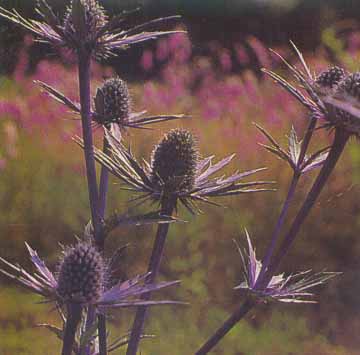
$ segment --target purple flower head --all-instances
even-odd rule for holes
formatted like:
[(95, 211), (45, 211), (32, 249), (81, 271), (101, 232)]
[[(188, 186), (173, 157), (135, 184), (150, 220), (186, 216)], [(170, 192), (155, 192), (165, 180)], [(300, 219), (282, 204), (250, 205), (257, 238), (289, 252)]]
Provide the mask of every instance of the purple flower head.
[(53, 301), (60, 305), (68, 303), (79, 303), (85, 306), (91, 305), (95, 306), (98, 312), (104, 312), (108, 309), (114, 307), (132, 307), (142, 305), (151, 305), (176, 304), (181, 302), (171, 301), (143, 301), (137, 298), (145, 293), (159, 290), (165, 287), (171, 286), (179, 283), (178, 281), (156, 283), (144, 283), (149, 274), (139, 275), (132, 279), (125, 281), (112, 281), (113, 286), (107, 288), (107, 280), (109, 280), (109, 268), (107, 264), (100, 254), (90, 242), (78, 242), (77, 244), (64, 250), (58, 273), (54, 273), (49, 270), (44, 262), (38, 255), (36, 251), (26, 244), (32, 262), (37, 270), (33, 273), (26, 272), (19, 264), (13, 264), (6, 260), (0, 257), (0, 262), (10, 270), (0, 269), (0, 272), (10, 278), (16, 280), (31, 291), (40, 295), (49, 301)]
[(39, 41), (49, 43), (56, 47), (65, 47), (76, 51), (84, 49), (96, 57), (107, 57), (113, 55), (116, 50), (124, 49), (133, 44), (139, 43), (165, 35), (182, 32), (184, 31), (153, 31), (147, 32), (143, 31), (147, 26), (178, 18), (178, 16), (174, 16), (156, 19), (146, 23), (127, 29), (123, 28), (125, 18), (127, 14), (124, 14), (108, 18), (103, 8), (97, 0), (72, 0), (66, 11), (64, 18), (59, 18), (53, 11), (46, 0), (39, 0), (37, 3), (36, 12), (40, 15), (41, 20), (28, 19), (23, 17), (15, 10), (10, 11), (0, 7), (0, 15), (10, 21), (19, 25), (34, 34)]
[[(175, 130), (169, 132), (154, 149), (153, 160), (150, 164), (145, 159), (142, 165), (138, 163), (132, 153), (123, 146), (110, 132), (106, 130), (106, 136), (110, 145), (111, 156), (106, 155), (100, 149), (95, 149), (95, 159), (126, 185), (125, 189), (142, 194), (135, 200), (141, 203), (149, 200), (162, 201), (168, 198), (172, 198), (181, 203), (192, 213), (201, 212), (197, 206), (196, 202), (201, 202), (218, 205), (210, 200), (214, 197), (227, 196), (253, 192), (272, 191), (263, 187), (274, 183), (266, 181), (239, 182), (244, 178), (265, 169), (261, 168), (240, 173), (236, 172), (229, 176), (212, 177), (228, 165), (235, 155), (231, 155), (213, 164), (214, 156), (201, 159), (193, 144), (193, 137), (189, 131)], [(83, 147), (82, 140), (76, 136), (75, 141)], [(171, 150), (174, 154), (168, 154)], [(177, 159), (174, 159), (175, 153)]]
[(314, 295), (308, 290), (314, 287), (322, 284), (339, 274), (335, 272), (321, 272), (313, 274), (310, 270), (286, 276), (284, 274), (274, 275), (264, 289), (260, 289), (257, 287), (257, 283), (262, 266), (262, 262), (256, 258), (255, 250), (252, 245), (250, 237), (247, 231), (245, 231), (247, 240), (248, 248), (243, 250), (236, 244), (242, 260), (244, 281), (234, 288), (237, 290), (245, 290), (257, 299), (264, 301), (269, 300), (276, 300), (281, 302), (304, 303), (316, 303), (316, 301), (309, 299)]
[[(147, 128), (145, 126), (155, 123), (190, 117), (182, 114), (178, 115), (163, 114), (152, 116), (146, 116), (146, 111), (136, 112), (132, 112), (131, 101), (131, 97), (126, 82), (118, 77), (113, 77), (105, 80), (102, 86), (98, 88), (94, 100), (94, 106), (90, 114), (95, 126), (102, 126), (115, 132), (125, 130), (128, 128)], [(55, 100), (64, 105), (74, 114), (79, 118), (81, 110), (80, 104), (71, 99), (53, 87), (41, 81), (35, 81), (47, 94)]]
[[(300, 60), (303, 71), (287, 62), (280, 54), (275, 53), (285, 64), (290, 70), (298, 84), (298, 88), (279, 75), (271, 71), (264, 69), (263, 71), (269, 75), (272, 79), (283, 87), (313, 114), (317, 114), (327, 121), (325, 127), (339, 129), (348, 135), (353, 135), (360, 136), (360, 102), (359, 100), (360, 74), (356, 73), (348, 74), (344, 69), (337, 67), (331, 67), (320, 73), (318, 77), (314, 77), (299, 50), (292, 44)], [(303, 88), (307, 94), (303, 93)]]

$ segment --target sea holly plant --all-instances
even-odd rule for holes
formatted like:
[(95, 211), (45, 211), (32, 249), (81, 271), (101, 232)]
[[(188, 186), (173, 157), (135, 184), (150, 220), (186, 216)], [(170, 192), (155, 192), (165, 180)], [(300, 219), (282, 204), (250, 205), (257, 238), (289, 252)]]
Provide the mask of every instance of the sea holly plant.
[[(64, 247), (57, 271), (52, 272), (34, 250), (27, 244), (31, 260), (37, 270), (33, 273), (27, 272), (19, 265), (0, 257), (1, 273), (41, 296), (57, 309), (63, 323), (62, 328), (47, 324), (40, 325), (55, 333), (62, 342), (62, 355), (103, 355), (127, 345), (127, 355), (136, 355), (141, 339), (151, 337), (143, 333), (148, 306), (178, 304), (182, 302), (163, 300), (151, 301), (151, 293), (179, 283), (175, 281), (157, 283), (156, 278), (159, 272), (170, 223), (181, 221), (175, 214), (183, 207), (193, 215), (201, 212), (200, 204), (220, 205), (215, 198), (273, 190), (271, 181), (243, 181), (264, 168), (224, 175), (222, 171), (233, 160), (234, 154), (215, 162), (215, 156), (202, 157), (195, 138), (188, 130), (176, 129), (169, 131), (154, 148), (151, 159), (138, 161), (124, 142), (124, 133), (129, 129), (147, 129), (150, 124), (185, 118), (188, 116), (163, 114), (148, 116), (145, 111), (134, 112), (129, 90), (125, 81), (117, 76), (106, 79), (96, 91), (95, 98), (91, 97), (91, 60), (105, 59), (132, 45), (183, 31), (145, 31), (149, 27), (177, 19), (177, 16), (156, 19), (134, 27), (126, 27), (127, 13), (109, 18), (101, 4), (96, 0), (70, 0), (63, 17), (56, 15), (46, 0), (38, 0), (36, 9), (40, 20), (26, 19), (15, 10), (0, 9), (0, 16), (31, 32), (38, 41), (72, 51), (77, 59), (79, 83), (79, 102), (72, 100), (55, 88), (43, 82), (36, 83), (54, 99), (64, 105), (81, 121), (82, 137), (74, 137), (75, 142), (83, 148), (91, 217), (82, 237), (72, 246)], [(258, 259), (249, 236), (246, 232), (247, 248), (239, 248), (243, 269), (243, 281), (234, 288), (245, 296), (244, 302), (195, 354), (207, 354), (226, 334), (238, 322), (257, 304), (268, 300), (295, 303), (313, 302), (313, 287), (321, 285), (337, 274), (330, 272), (297, 271), (287, 276), (277, 271), (334, 168), (350, 136), (359, 136), (360, 130), (360, 73), (349, 73), (338, 67), (329, 68), (317, 76), (313, 75), (298, 49), (294, 46), (303, 67), (299, 69), (277, 54), (294, 76), (296, 84), (291, 83), (276, 73), (265, 69), (265, 73), (284, 88), (306, 108), (308, 124), (301, 140), (293, 127), (288, 136), (288, 148), (284, 149), (264, 128), (257, 126), (268, 141), (263, 147), (291, 166), (293, 174), (289, 189), (263, 259)], [(108, 261), (105, 255), (106, 238), (113, 229), (123, 225), (141, 225), (155, 222), (158, 226), (147, 272), (128, 280), (118, 280), (113, 276), (116, 264), (120, 261), (124, 247), (120, 247)], [(126, 211), (105, 215), (109, 172), (122, 182), (122, 188), (135, 194), (129, 205), (148, 203), (151, 207), (145, 214), (133, 216)], [(137, 307), (134, 324), (128, 334), (118, 336), (108, 344), (107, 315), (113, 308)], [(288, 230), (283, 230), (300, 179), (305, 173), (321, 169)], [(309, 153), (310, 140), (320, 127), (335, 132), (332, 144), (313, 153)], [(103, 133), (103, 148), (98, 149), (93, 146), (93, 133), (97, 128)], [(95, 160), (101, 165), (100, 180), (98, 184)]]
[[(275, 292), (279, 296), (279, 286), (290, 286), (291, 292), (295, 291), (291, 298), (296, 299), (296, 290), (303, 291), (313, 286), (320, 285), (336, 274), (332, 273), (309, 275), (301, 272), (296, 274), (299, 280), (290, 284), (281, 277), (277, 278), (275, 273), (297, 236), (300, 229), (319, 196), (342, 153), (350, 136), (358, 136), (360, 131), (360, 117), (357, 107), (359, 101), (360, 73), (347, 73), (344, 69), (337, 67), (330, 67), (315, 77), (311, 72), (299, 50), (292, 43), (303, 69), (293, 66), (279, 54), (274, 52), (287, 66), (298, 85), (294, 85), (279, 75), (266, 69), (262, 70), (303, 105), (308, 112), (309, 122), (302, 141), (299, 141), (293, 128), (289, 135), (289, 151), (284, 150), (266, 130), (257, 126), (271, 144), (263, 147), (288, 163), (293, 171), (293, 177), (278, 219), (273, 231), (263, 262), (257, 262), (249, 239), (249, 258), (243, 261), (247, 264), (245, 268), (245, 280), (242, 286), (252, 291), (239, 307), (197, 351), (195, 355), (202, 355), (206, 354), (217, 345), (220, 340), (258, 303), (258, 299), (264, 297), (275, 283)], [(311, 169), (318, 167), (322, 167), (313, 184), (305, 198), (288, 231), (284, 233), (282, 241), (280, 239), (284, 224), (292, 203), (299, 179), (309, 165)], [(307, 155), (310, 141), (316, 129), (319, 120), (323, 121), (319, 128), (334, 130), (333, 142), (330, 147), (326, 147), (311, 155)]]

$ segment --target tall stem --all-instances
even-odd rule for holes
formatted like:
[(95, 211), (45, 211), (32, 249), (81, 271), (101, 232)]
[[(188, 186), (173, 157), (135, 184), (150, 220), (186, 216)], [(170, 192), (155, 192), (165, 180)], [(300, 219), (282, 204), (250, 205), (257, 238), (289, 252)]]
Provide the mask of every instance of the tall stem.
[(293, 176), (289, 189), (278, 220), (272, 235), (270, 244), (266, 252), (261, 270), (258, 279), (256, 283), (255, 288), (259, 288), (259, 282), (262, 278), (269, 265), (277, 244), (280, 235), (281, 229), (284, 223), (291, 204), (293, 200), (298, 182), (300, 177), (296, 172)]
[[(91, 57), (90, 53), (84, 49), (80, 49), (78, 52), (79, 65), (78, 63), (80, 99), (81, 109), (82, 132), (84, 144), (84, 152), (88, 187), (88, 191), (90, 204), (92, 224), (94, 229), (94, 238), (97, 244), (101, 241), (101, 218), (98, 207), (98, 190), (95, 165), (92, 130), (90, 113), (91, 113), (90, 71)], [(88, 310), (86, 326), (86, 330), (90, 328), (95, 320), (95, 308), (91, 305)], [(89, 355), (91, 350), (90, 344), (85, 346), (85, 354)]]
[(84, 143), (84, 150), (89, 197), (92, 221), (94, 229), (95, 238), (99, 235), (100, 227), (98, 209), (98, 191), (94, 155), (90, 111), (91, 107), (90, 84), (90, 54), (85, 50), (79, 50), (78, 59), (79, 57), (79, 65), (78, 69), (79, 73), (79, 85), (81, 109), (82, 131)]
[(82, 307), (80, 304), (71, 303), (67, 305), (67, 317), (65, 326), (64, 337), (63, 342), (62, 355), (72, 355), (73, 351), (74, 344), (76, 331), (79, 323), (81, 319)]
[[(148, 271), (150, 274), (146, 281), (148, 283), (153, 283), (155, 280), (159, 271), (162, 257), (164, 249), (166, 239), (169, 228), (169, 224), (159, 224), (158, 227), (156, 237), (153, 248), (151, 257), (149, 262)], [(137, 311), (133, 325), (131, 334), (130, 339), (127, 350), (126, 355), (136, 355), (139, 343), (143, 329), (146, 316), (147, 308), (146, 306), (139, 306)], [(163, 215), (171, 216), (174, 210), (176, 202), (175, 198), (171, 198), (162, 202), (161, 211)], [(143, 300), (149, 300), (151, 296), (151, 292), (145, 294), (140, 298)]]
[(259, 277), (256, 283), (255, 288), (261, 288), (263, 283), (261, 281), (264, 275), (270, 264), (271, 259), (273, 255), (280, 236), (280, 233), (285, 221), (296, 191), (297, 185), (301, 176), (300, 170), (305, 158), (306, 154), (308, 148), (317, 122), (318, 116), (315, 112), (314, 114), (313, 112), (302, 143), (298, 161), (297, 165), (298, 171), (294, 171), (293, 177), (284, 203), (277, 222), (274, 230), (272, 234), (271, 241), (265, 255)]
[(279, 251), (272, 259), (272, 261), (268, 269), (266, 279), (270, 280), (272, 274), (274, 273), (289, 250), (299, 231), (301, 226), (309, 214), (311, 209), (316, 201), (338, 161), (345, 147), (349, 137), (349, 134), (341, 129), (337, 128), (335, 131), (335, 135), (333, 143), (327, 158), (324, 163), (319, 174), (305, 200), (303, 204), (282, 243), (280, 246)]

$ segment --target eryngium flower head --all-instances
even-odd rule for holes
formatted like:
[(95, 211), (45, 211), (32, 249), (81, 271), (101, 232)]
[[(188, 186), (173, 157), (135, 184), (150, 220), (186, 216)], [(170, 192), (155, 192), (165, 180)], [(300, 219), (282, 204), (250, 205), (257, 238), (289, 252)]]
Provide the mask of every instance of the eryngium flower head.
[[(178, 115), (170, 115), (172, 114), (150, 116), (144, 117), (147, 111), (137, 112), (131, 112), (131, 98), (125, 82), (118, 77), (106, 79), (102, 87), (98, 88), (94, 101), (94, 108), (91, 112), (91, 117), (96, 125), (102, 125), (107, 129), (111, 128), (111, 125), (115, 125), (114, 129), (124, 130), (128, 128), (144, 128), (150, 124), (178, 119), (190, 117), (182, 114)], [(48, 95), (68, 108), (73, 113), (79, 117), (81, 112), (80, 104), (72, 100), (56, 89), (46, 83), (39, 81), (35, 81)]]
[(298, 55), (304, 71), (301, 70), (290, 64), (278, 54), (276, 53), (287, 66), (295, 78), (300, 87), (306, 90), (307, 95), (276, 73), (264, 69), (264, 72), (271, 76), (274, 80), (282, 86), (310, 111), (314, 118), (314, 113), (327, 121), (325, 127), (339, 129), (344, 131), (345, 135), (360, 135), (360, 116), (359, 87), (360, 77), (359, 73), (349, 74), (343, 69), (338, 67), (330, 67), (319, 75), (318, 78), (314, 78), (302, 55), (297, 48), (293, 45)]
[[(151, 165), (145, 159), (143, 165), (138, 163), (132, 153), (123, 146), (120, 141), (113, 136), (110, 131), (105, 130), (105, 134), (110, 146), (110, 156), (95, 148), (94, 152), (96, 160), (122, 181), (126, 185), (125, 189), (143, 194), (135, 199), (141, 203), (150, 199), (161, 203), (169, 199), (181, 202), (191, 213), (200, 212), (196, 204), (197, 201), (214, 204), (210, 199), (214, 197), (228, 196), (251, 192), (270, 191), (265, 186), (274, 182), (262, 181), (239, 182), (244, 178), (267, 168), (261, 168), (240, 173), (236, 172), (228, 177), (212, 177), (228, 165), (235, 155), (231, 155), (213, 164), (214, 155), (201, 160), (191, 135), (188, 131), (175, 130), (166, 135), (159, 145), (155, 148)], [(76, 142), (83, 148), (83, 142), (79, 137), (75, 137)]]
[(234, 288), (244, 290), (257, 299), (262, 301), (271, 300), (276, 300), (281, 302), (304, 303), (316, 303), (316, 301), (310, 299), (314, 294), (307, 291), (316, 286), (323, 284), (328, 280), (339, 274), (335, 272), (321, 272), (312, 274), (310, 270), (286, 276), (283, 274), (273, 276), (265, 288), (261, 289), (257, 288), (257, 283), (262, 267), (262, 262), (256, 258), (255, 250), (252, 245), (250, 237), (246, 230), (246, 233), (248, 248), (243, 250), (237, 245), (238, 250), (240, 254), (243, 266), (243, 273), (244, 281)]
[(319, 90), (324, 93), (329, 93), (332, 89), (336, 88), (340, 81), (344, 79), (347, 74), (345, 70), (342, 68), (337, 66), (333, 66), (328, 69), (321, 72), (318, 76), (315, 81), (315, 83), (318, 87), (318, 91)]
[(94, 246), (89, 243), (78, 243), (76, 246), (66, 249), (59, 269), (57, 293), (65, 302), (90, 303), (94, 303), (100, 298), (104, 288), (105, 272), (106, 271), (103, 259), (101, 255)]
[(144, 282), (150, 273), (137, 276), (129, 280), (123, 281), (112, 280), (112, 286), (107, 288), (105, 282), (110, 276), (104, 272), (110, 273), (109, 269), (93, 246), (86, 243), (80, 242), (80, 243), (66, 250), (60, 268), (58, 277), (49, 270), (44, 262), (32, 248), (27, 243), (26, 245), (33, 263), (36, 269), (35, 273), (28, 273), (22, 267), (17, 264), (13, 264), (0, 257), (0, 262), (7, 267), (9, 271), (0, 268), (0, 272), (10, 278), (16, 280), (21, 284), (33, 292), (38, 294), (50, 301), (54, 301), (61, 305), (65, 303), (80, 303), (84, 305), (93, 305), (99, 312), (103, 312), (112, 307), (130, 307), (142, 305), (149, 305), (176, 304), (181, 302), (171, 301), (145, 301), (136, 298), (143, 294), (161, 289), (179, 283), (179, 281), (152, 283)]
[(178, 16), (174, 16), (156, 19), (129, 29), (123, 28), (125, 20), (126, 14), (115, 16), (109, 20), (103, 8), (97, 0), (72, 0), (63, 19), (58, 17), (45, 0), (37, 0), (36, 12), (41, 16), (42, 21), (24, 18), (15, 10), (10, 11), (0, 7), (0, 16), (7, 19), (33, 33), (39, 41), (49, 43), (56, 47), (66, 47), (72, 50), (85, 50), (92, 55), (96, 57), (107, 57), (114, 54), (115, 50), (124, 49), (133, 44), (139, 43), (156, 38), (160, 36), (175, 33), (184, 32), (182, 31), (159, 31), (143, 32), (146, 26), (178, 18)]
[(109, 129), (111, 123), (115, 123), (121, 125), (125, 124), (129, 120), (130, 110), (130, 97), (127, 85), (125, 81), (118, 77), (114, 77), (106, 80), (101, 87), (98, 88), (94, 99), (95, 105), (95, 113), (93, 116), (94, 120), (99, 124), (104, 126)]
[(193, 189), (195, 182), (196, 171), (199, 155), (193, 136), (189, 131), (180, 129), (174, 129), (167, 133), (155, 148), (152, 153), (150, 178), (152, 183), (165, 191), (173, 192), (188, 191)]

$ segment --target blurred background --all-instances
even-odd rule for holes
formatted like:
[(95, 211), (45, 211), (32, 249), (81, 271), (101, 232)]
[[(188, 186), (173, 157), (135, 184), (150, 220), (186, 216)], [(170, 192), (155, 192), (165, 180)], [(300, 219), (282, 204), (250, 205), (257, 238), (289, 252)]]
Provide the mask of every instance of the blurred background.
[[(133, 100), (133, 111), (147, 110), (150, 114), (181, 113), (192, 114), (191, 120), (158, 126), (152, 131), (132, 131), (125, 137), (138, 157), (149, 159), (153, 147), (168, 129), (178, 126), (191, 129), (198, 138), (200, 150), (204, 156), (215, 154), (219, 159), (234, 152), (238, 155), (228, 170), (247, 170), (263, 166), (270, 168), (257, 178), (276, 180), (279, 191), (222, 199), (226, 209), (204, 206), (202, 215), (194, 217), (181, 209), (178, 215), (190, 222), (171, 226), (160, 278), (182, 280), (182, 287), (167, 291), (166, 296), (190, 302), (191, 307), (153, 309), (146, 331), (158, 337), (142, 342), (142, 354), (166, 354), (181, 355), (193, 353), (240, 303), (244, 296), (232, 288), (242, 281), (240, 257), (232, 240), (236, 239), (245, 246), (244, 227), (250, 232), (259, 256), (263, 256), (271, 230), (274, 226), (291, 177), (290, 168), (257, 145), (264, 140), (252, 123), (259, 123), (283, 144), (287, 144), (286, 136), (293, 124), (300, 137), (307, 123), (307, 115), (300, 105), (261, 72), (262, 67), (270, 68), (288, 77), (289, 73), (268, 48), (274, 48), (294, 64), (297, 60), (288, 43), (292, 39), (301, 50), (313, 71), (317, 73), (335, 63), (353, 72), (359, 69), (360, 42), (359, 11), (355, 1), (243, 0), (162, 0), (126, 1), (103, 1), (106, 11), (113, 13), (140, 7), (139, 13), (129, 16), (126, 27), (157, 16), (181, 14), (182, 20), (162, 27), (186, 29), (188, 34), (180, 34), (133, 48), (110, 60), (92, 64), (93, 92), (103, 79), (116, 73), (128, 80)], [(60, 243), (72, 243), (75, 235), (81, 235), (89, 213), (82, 152), (71, 140), (72, 135), (79, 132), (79, 123), (61, 106), (42, 93), (32, 81), (42, 80), (77, 100), (77, 71), (70, 53), (59, 53), (45, 45), (37, 43), (17, 27), (0, 19), (0, 246), (1, 256), (30, 268), (24, 245), (25, 240), (42, 255), (51, 267), (56, 268)], [(360, 144), (354, 138), (348, 145), (337, 168), (303, 228), (290, 254), (282, 264), (282, 270), (290, 273), (309, 269), (339, 271), (343, 274), (316, 292), (317, 305), (262, 305), (237, 325), (212, 353), (221, 355), (310, 354), (329, 355), (358, 354), (360, 345), (360, 269), (359, 212)], [(51, 306), (37, 304), (39, 300), (1, 276), (0, 299), (0, 355), (57, 354), (61, 346), (56, 336), (38, 327), (39, 323), (61, 324)], [(107, 255), (118, 246), (130, 243), (119, 272), (119, 277), (130, 277), (146, 269), (156, 227), (120, 228), (109, 237)], [(126, 203), (129, 197), (112, 179), (108, 211), (146, 212), (149, 206), (134, 209)], [(133, 311), (123, 311), (113, 316), (110, 338), (126, 333), (131, 326)], [(14, 7), (22, 14), (35, 17), (33, 0), (0, 0), (0, 5), (8, 9)], [(315, 176), (313, 172), (303, 177), (297, 196), (297, 205), (301, 202)], [(311, 149), (327, 146), (332, 138), (327, 132), (319, 131)], [(59, 14), (64, 13), (64, 1), (49, 0)], [(99, 130), (94, 132), (99, 145), (101, 136)]]

